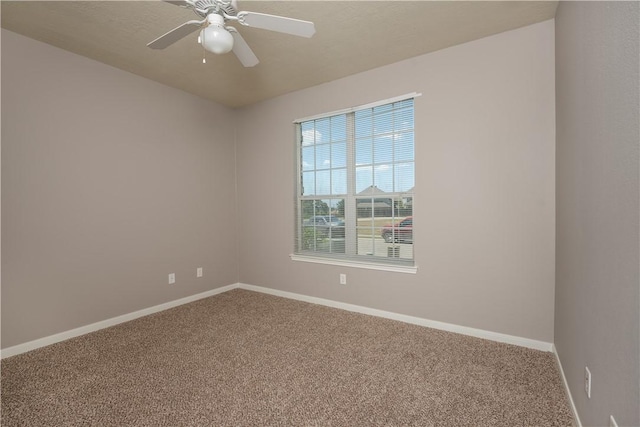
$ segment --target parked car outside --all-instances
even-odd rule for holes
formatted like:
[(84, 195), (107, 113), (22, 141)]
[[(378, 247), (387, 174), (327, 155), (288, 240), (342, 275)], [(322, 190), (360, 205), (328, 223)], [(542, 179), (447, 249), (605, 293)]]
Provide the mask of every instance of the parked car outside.
[(337, 238), (344, 238), (345, 234), (345, 225), (343, 220), (333, 215), (326, 215), (322, 216), (313, 216), (303, 224), (306, 226), (312, 226), (316, 229), (316, 234), (322, 237)]
[(390, 224), (385, 225), (381, 232), (382, 238), (388, 243), (396, 242), (413, 243), (413, 238), (412, 223), (413, 217), (407, 217), (398, 223), (394, 225)]

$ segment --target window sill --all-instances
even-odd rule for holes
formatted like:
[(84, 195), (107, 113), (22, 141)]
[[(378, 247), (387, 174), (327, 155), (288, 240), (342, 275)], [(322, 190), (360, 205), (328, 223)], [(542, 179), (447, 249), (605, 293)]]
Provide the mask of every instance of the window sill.
[(322, 264), (368, 269), (385, 271), (402, 273), (413, 274), (417, 274), (417, 266), (409, 266), (393, 265), (380, 263), (360, 262), (349, 260), (342, 260), (330, 258), (318, 257), (296, 254), (290, 254), (291, 260), (298, 261)]

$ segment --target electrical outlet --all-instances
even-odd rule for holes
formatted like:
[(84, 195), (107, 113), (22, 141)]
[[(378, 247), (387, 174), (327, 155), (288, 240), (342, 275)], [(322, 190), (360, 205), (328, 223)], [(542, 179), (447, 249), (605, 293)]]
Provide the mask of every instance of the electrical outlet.
[(591, 373), (587, 366), (586, 368), (585, 366), (585, 372), (584, 385), (586, 394), (589, 399), (591, 398)]
[(609, 423), (609, 427), (618, 427), (618, 425), (613, 416), (612, 414), (610, 417)]
[(168, 276), (168, 284), (175, 284), (176, 279), (175, 274), (176, 273), (170, 273)]
[(198, 278), (203, 277), (203, 268), (199, 267), (198, 269), (197, 267), (197, 276)]
[(346, 274), (340, 274), (340, 284), (345, 285), (347, 284)]

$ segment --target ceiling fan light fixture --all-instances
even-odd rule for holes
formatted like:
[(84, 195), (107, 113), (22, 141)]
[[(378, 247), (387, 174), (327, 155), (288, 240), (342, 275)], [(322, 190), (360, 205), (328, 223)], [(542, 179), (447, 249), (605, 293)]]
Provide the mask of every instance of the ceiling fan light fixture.
[(253, 67), (260, 62), (240, 33), (234, 27), (224, 25), (228, 20), (241, 25), (302, 37), (310, 37), (316, 32), (313, 22), (262, 13), (237, 10), (237, 0), (182, 0), (168, 3), (178, 4), (190, 9), (203, 19), (188, 21), (150, 42), (146, 45), (153, 49), (164, 49), (181, 39), (196, 31), (199, 31), (198, 43), (202, 45), (204, 50), (217, 54), (223, 54), (232, 50), (237, 58), (244, 67)]
[(208, 51), (215, 54), (223, 54), (232, 51), (234, 39), (230, 32), (224, 28), (224, 20), (222, 16), (215, 14), (210, 14), (208, 17), (209, 25), (200, 31), (200, 39), (203, 47)]

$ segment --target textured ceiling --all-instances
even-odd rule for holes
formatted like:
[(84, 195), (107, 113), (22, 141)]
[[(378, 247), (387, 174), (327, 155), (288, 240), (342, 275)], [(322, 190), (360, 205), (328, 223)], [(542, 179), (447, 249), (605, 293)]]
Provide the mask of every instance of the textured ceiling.
[(309, 39), (235, 25), (261, 61), (255, 68), (244, 68), (233, 54), (219, 55), (207, 54), (207, 64), (202, 64), (203, 48), (196, 42), (197, 32), (163, 50), (153, 50), (146, 47), (147, 43), (188, 20), (197, 18), (193, 12), (162, 1), (1, 1), (2, 27), (9, 30), (156, 81), (212, 100), (230, 107), (241, 107), (266, 99), (465, 42), (553, 18), (558, 2), (496, 1), (240, 1), (239, 9), (278, 15), (314, 21), (317, 33)]

